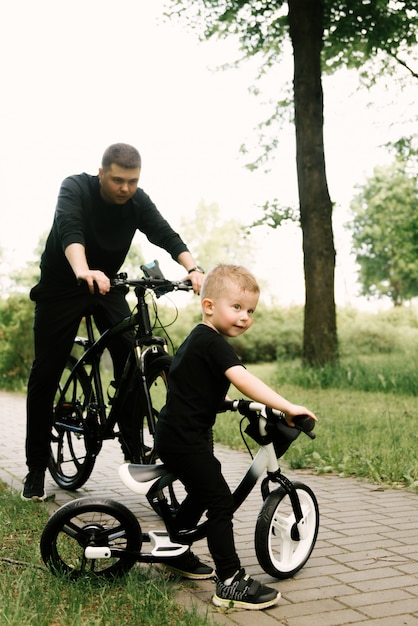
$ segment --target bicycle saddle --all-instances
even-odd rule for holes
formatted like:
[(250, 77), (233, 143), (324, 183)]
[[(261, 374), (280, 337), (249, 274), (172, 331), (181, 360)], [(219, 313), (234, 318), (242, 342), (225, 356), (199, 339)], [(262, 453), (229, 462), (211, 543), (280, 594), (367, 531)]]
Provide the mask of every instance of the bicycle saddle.
[(132, 491), (141, 495), (146, 495), (155, 481), (160, 479), (163, 477), (167, 477), (166, 485), (172, 479), (173, 475), (169, 472), (163, 464), (144, 465), (125, 463), (119, 467), (119, 475), (123, 483)]

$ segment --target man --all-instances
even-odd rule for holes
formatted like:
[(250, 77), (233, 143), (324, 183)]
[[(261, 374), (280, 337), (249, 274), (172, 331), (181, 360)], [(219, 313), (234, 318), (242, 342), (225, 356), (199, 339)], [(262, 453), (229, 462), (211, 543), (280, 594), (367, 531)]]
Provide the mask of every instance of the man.
[[(110, 278), (119, 271), (126, 257), (136, 230), (141, 231), (151, 242), (165, 250), (184, 267), (196, 294), (200, 293), (204, 271), (199, 268), (186, 245), (159, 212), (151, 200), (138, 185), (141, 167), (141, 157), (135, 147), (120, 143), (107, 147), (97, 177), (85, 173), (66, 178), (61, 185), (52, 227), (40, 263), (41, 273), (39, 283), (31, 290), (30, 297), (35, 302), (34, 331), (35, 356), (28, 381), (27, 406), (26, 460), (29, 471), (24, 481), (22, 499), (40, 501), (46, 498), (44, 483), (48, 461), (52, 422), (52, 411), (54, 395), (81, 320), (86, 310), (93, 306), (95, 322), (101, 333), (130, 313), (124, 290), (110, 289)], [(110, 347), (116, 379), (121, 375), (130, 345), (131, 336), (127, 336), (125, 341), (117, 341)], [(129, 441), (129, 415), (125, 424), (119, 424), (125, 443)], [(129, 449), (125, 451), (134, 460), (135, 450)]]

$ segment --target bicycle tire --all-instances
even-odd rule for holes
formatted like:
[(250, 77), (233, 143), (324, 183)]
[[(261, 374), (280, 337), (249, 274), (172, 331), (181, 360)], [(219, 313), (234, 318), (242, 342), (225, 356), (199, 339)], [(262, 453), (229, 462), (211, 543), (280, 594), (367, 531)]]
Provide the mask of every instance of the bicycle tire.
[(258, 561), (260, 565), (266, 573), (278, 579), (284, 579), (292, 577), (305, 565), (311, 554), (317, 538), (319, 523), (319, 508), (315, 495), (309, 487), (299, 482), (294, 482), (293, 484), (299, 498), (305, 522), (304, 527), (304, 538), (297, 539), (297, 531), (294, 511), (289, 497), (284, 488), (280, 487), (270, 493), (264, 502), (258, 516), (255, 531), (255, 548)]
[[(43, 530), (40, 541), (41, 558), (53, 574), (66, 576), (73, 581), (82, 577), (109, 578), (121, 576), (130, 570), (137, 560), (137, 556), (142, 546), (142, 534), (140, 525), (133, 513), (122, 504), (112, 500), (87, 497), (71, 501), (60, 507), (49, 519)], [(122, 550), (120, 554), (106, 558), (89, 559), (85, 555), (85, 548), (89, 546)]]
[[(173, 358), (169, 355), (159, 355), (149, 359), (146, 363), (146, 383), (153, 415), (149, 415), (148, 408), (143, 401), (143, 395), (137, 394), (138, 406), (137, 410), (139, 419), (140, 455), (139, 463), (144, 464), (151, 464), (155, 463), (158, 457), (155, 451), (153, 438), (160, 411), (165, 404), (168, 387), (168, 374), (171, 364)], [(141, 384), (138, 380), (137, 384), (139, 389)]]
[[(83, 486), (90, 476), (94, 467), (96, 455), (86, 441), (90, 435), (94, 436), (86, 422), (88, 407), (89, 403), (94, 402), (94, 395), (89, 377), (86, 371), (81, 368), (73, 369), (76, 362), (75, 358), (70, 356), (67, 361), (57, 389), (54, 405), (54, 413), (48, 467), (54, 481), (62, 488), (68, 490), (75, 490)], [(66, 387), (67, 380), (71, 383)]]
[[(166, 397), (168, 388), (168, 375), (172, 360), (172, 356), (168, 355), (160, 355), (148, 360), (146, 367), (146, 381), (152, 409), (152, 413), (151, 424), (148, 413), (141, 416), (141, 426), (140, 433), (142, 456), (141, 462), (145, 464), (150, 464), (155, 463), (158, 459), (158, 455), (155, 450), (152, 437), (149, 438), (149, 447), (145, 441), (145, 431), (151, 430), (154, 434), (159, 414), (166, 401)], [(173, 513), (179, 508), (180, 504), (179, 500), (175, 492), (174, 485), (170, 484), (165, 491), (168, 504)], [(161, 509), (157, 497), (149, 497), (148, 500), (155, 513), (161, 516)]]

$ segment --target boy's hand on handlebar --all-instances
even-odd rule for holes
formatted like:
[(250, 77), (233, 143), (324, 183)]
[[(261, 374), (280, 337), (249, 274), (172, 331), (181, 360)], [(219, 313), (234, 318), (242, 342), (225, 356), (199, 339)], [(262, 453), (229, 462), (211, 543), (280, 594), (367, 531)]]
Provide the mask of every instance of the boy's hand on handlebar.
[(104, 295), (109, 292), (110, 288), (110, 281), (106, 274), (99, 270), (87, 270), (77, 275), (77, 279), (85, 281), (87, 284), (90, 292), (92, 295), (95, 291), (95, 285), (97, 286), (97, 290), (100, 295)]
[(312, 418), (314, 421), (318, 421), (318, 418), (310, 410), (305, 407), (300, 405), (290, 404), (284, 412), (287, 423), (291, 426), (295, 426), (294, 418), (298, 416), (304, 416)]

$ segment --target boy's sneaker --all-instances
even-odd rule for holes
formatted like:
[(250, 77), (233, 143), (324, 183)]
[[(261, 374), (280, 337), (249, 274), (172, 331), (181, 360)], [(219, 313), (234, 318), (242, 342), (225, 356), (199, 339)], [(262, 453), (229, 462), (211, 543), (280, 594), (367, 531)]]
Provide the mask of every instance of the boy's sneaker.
[(177, 575), (192, 580), (202, 580), (212, 578), (215, 572), (214, 572), (213, 568), (200, 561), (189, 549), (184, 555), (167, 559), (162, 562), (165, 568)]
[(274, 605), (280, 598), (280, 591), (263, 585), (259, 582), (249, 577), (242, 568), (235, 576), (230, 584), (226, 584), (218, 579), (216, 579), (216, 592), (212, 599), (213, 603), (217, 606), (221, 606), (241, 608), (256, 610), (264, 609)]
[(44, 487), (45, 475), (45, 471), (41, 469), (31, 469), (24, 479), (23, 484), (23, 489), (21, 493), (21, 499), (27, 501), (44, 501), (47, 497)]

